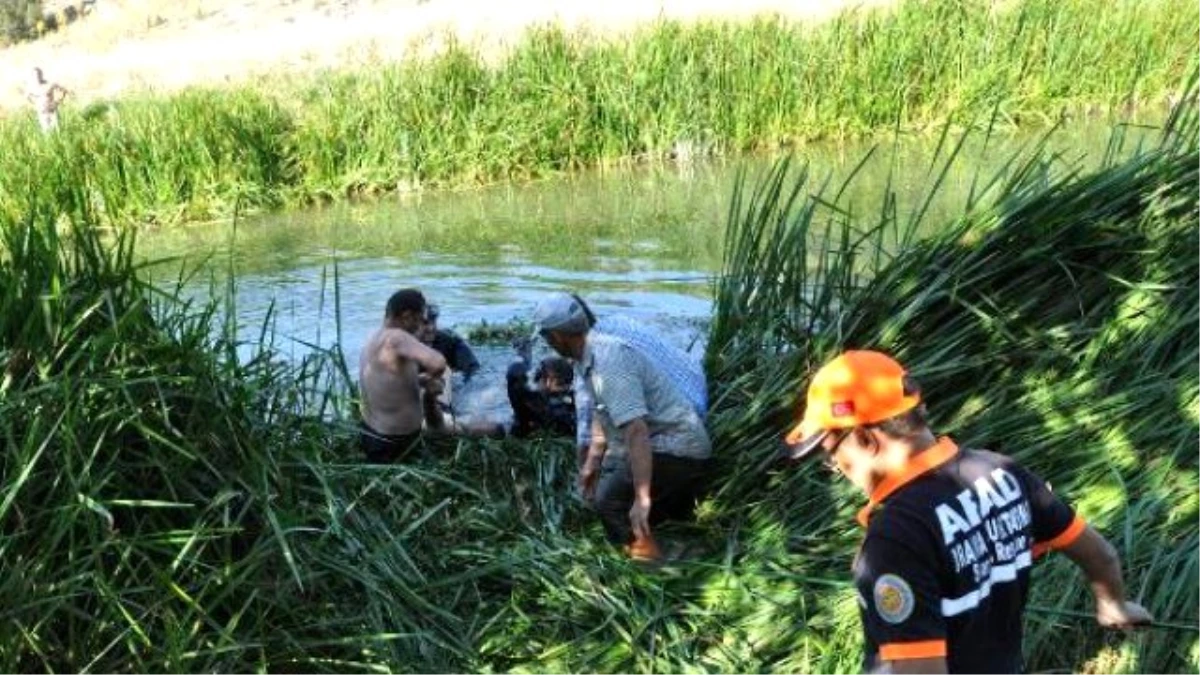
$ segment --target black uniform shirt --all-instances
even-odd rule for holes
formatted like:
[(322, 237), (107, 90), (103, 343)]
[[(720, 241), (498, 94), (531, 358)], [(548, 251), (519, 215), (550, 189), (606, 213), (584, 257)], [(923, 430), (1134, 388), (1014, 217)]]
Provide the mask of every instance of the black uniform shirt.
[(1042, 481), (1009, 458), (988, 451), (959, 450), (952, 440), (943, 437), (936, 445), (915, 456), (905, 471), (881, 484), (858, 518), (867, 525), (866, 536), (853, 566), (865, 636), (865, 668), (870, 671), (881, 661), (945, 656), (949, 672), (1017, 672), (1021, 671), (1022, 620), (1033, 559), (1048, 549), (1066, 547), (1082, 533), (1085, 524)]

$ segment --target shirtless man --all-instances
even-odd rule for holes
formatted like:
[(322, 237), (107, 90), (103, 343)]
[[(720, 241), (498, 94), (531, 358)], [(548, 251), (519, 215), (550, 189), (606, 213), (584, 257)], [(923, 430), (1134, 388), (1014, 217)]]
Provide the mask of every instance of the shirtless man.
[(40, 67), (35, 67), (33, 81), (26, 95), (27, 100), (33, 105), (43, 132), (47, 134), (58, 127), (58, 109), (62, 102), (69, 92), (61, 86), (47, 81)]
[(436, 400), (444, 387), (442, 377), (446, 370), (446, 360), (440, 353), (423, 343), (416, 337), (428, 320), (428, 307), (422, 293), (415, 289), (405, 289), (394, 293), (387, 303), (383, 325), (370, 337), (360, 354), (359, 373), (362, 417), (360, 443), (368, 461), (375, 463), (390, 463), (404, 458), (420, 440), (423, 424), (432, 430), (443, 430), (444, 420)]

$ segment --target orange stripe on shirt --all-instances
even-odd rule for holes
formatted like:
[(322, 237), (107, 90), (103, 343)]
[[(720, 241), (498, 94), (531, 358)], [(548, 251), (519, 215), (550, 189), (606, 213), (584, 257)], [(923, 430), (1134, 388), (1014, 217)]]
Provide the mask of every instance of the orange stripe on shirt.
[(1049, 541), (1035, 543), (1031, 550), (1034, 557), (1039, 557), (1052, 550), (1058, 550), (1069, 546), (1076, 541), (1086, 528), (1087, 524), (1082, 518), (1077, 515), (1064, 531)]
[(922, 641), (882, 644), (879, 649), (880, 660), (889, 661), (943, 657), (947, 656), (947, 645), (946, 640), (929, 640)]

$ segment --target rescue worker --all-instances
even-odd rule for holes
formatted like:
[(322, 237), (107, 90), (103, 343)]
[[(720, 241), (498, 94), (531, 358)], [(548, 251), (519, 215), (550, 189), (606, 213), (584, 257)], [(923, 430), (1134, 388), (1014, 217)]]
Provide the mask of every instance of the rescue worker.
[(1051, 550), (1061, 550), (1081, 568), (1095, 597), (1097, 622), (1103, 627), (1126, 628), (1152, 621), (1146, 609), (1126, 598), (1120, 561), (1114, 547), (1089, 526), (1040, 479), (1008, 457), (983, 450), (961, 449), (948, 437), (936, 438), (928, 426), (920, 389), (899, 363), (877, 351), (847, 351), (820, 369), (810, 382), (803, 419), (786, 437), (784, 456), (793, 460), (816, 454), (870, 497), (857, 518), (867, 532), (853, 566), (865, 639), (865, 670), (883, 672), (955, 673), (1020, 672), (1022, 668), (1022, 622), (1033, 560)]

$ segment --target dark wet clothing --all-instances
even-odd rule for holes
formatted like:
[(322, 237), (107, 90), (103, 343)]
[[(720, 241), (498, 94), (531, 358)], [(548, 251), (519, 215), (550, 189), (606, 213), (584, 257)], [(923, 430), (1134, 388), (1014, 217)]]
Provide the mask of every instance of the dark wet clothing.
[(463, 373), (465, 379), (470, 379), (479, 369), (481, 365), (467, 342), (460, 336), (450, 331), (438, 329), (430, 346), (443, 355), (450, 370)]
[(376, 431), (364, 422), (360, 422), (360, 446), (363, 451), (367, 461), (371, 463), (393, 463), (417, 458), (420, 453), (422, 442), (422, 434), (420, 430), (406, 434), (382, 434)]
[(514, 416), (513, 435), (519, 437), (527, 437), (539, 431), (569, 437), (575, 434), (575, 407), (573, 392), (568, 390), (561, 393), (553, 394), (532, 388), (528, 382), (529, 364), (525, 361), (519, 361), (510, 365), (506, 375), (507, 392)]
[(1044, 553), (1070, 545), (1087, 526), (1043, 481), (1008, 457), (981, 450), (959, 449), (950, 438), (942, 438), (936, 445), (914, 457), (908, 466), (879, 488), (859, 517), (867, 526), (866, 536), (853, 565), (864, 632), (865, 669), (872, 672), (880, 662), (943, 657), (950, 673), (1013, 673), (1022, 671), (1022, 618), (1027, 601), (1033, 561)]

